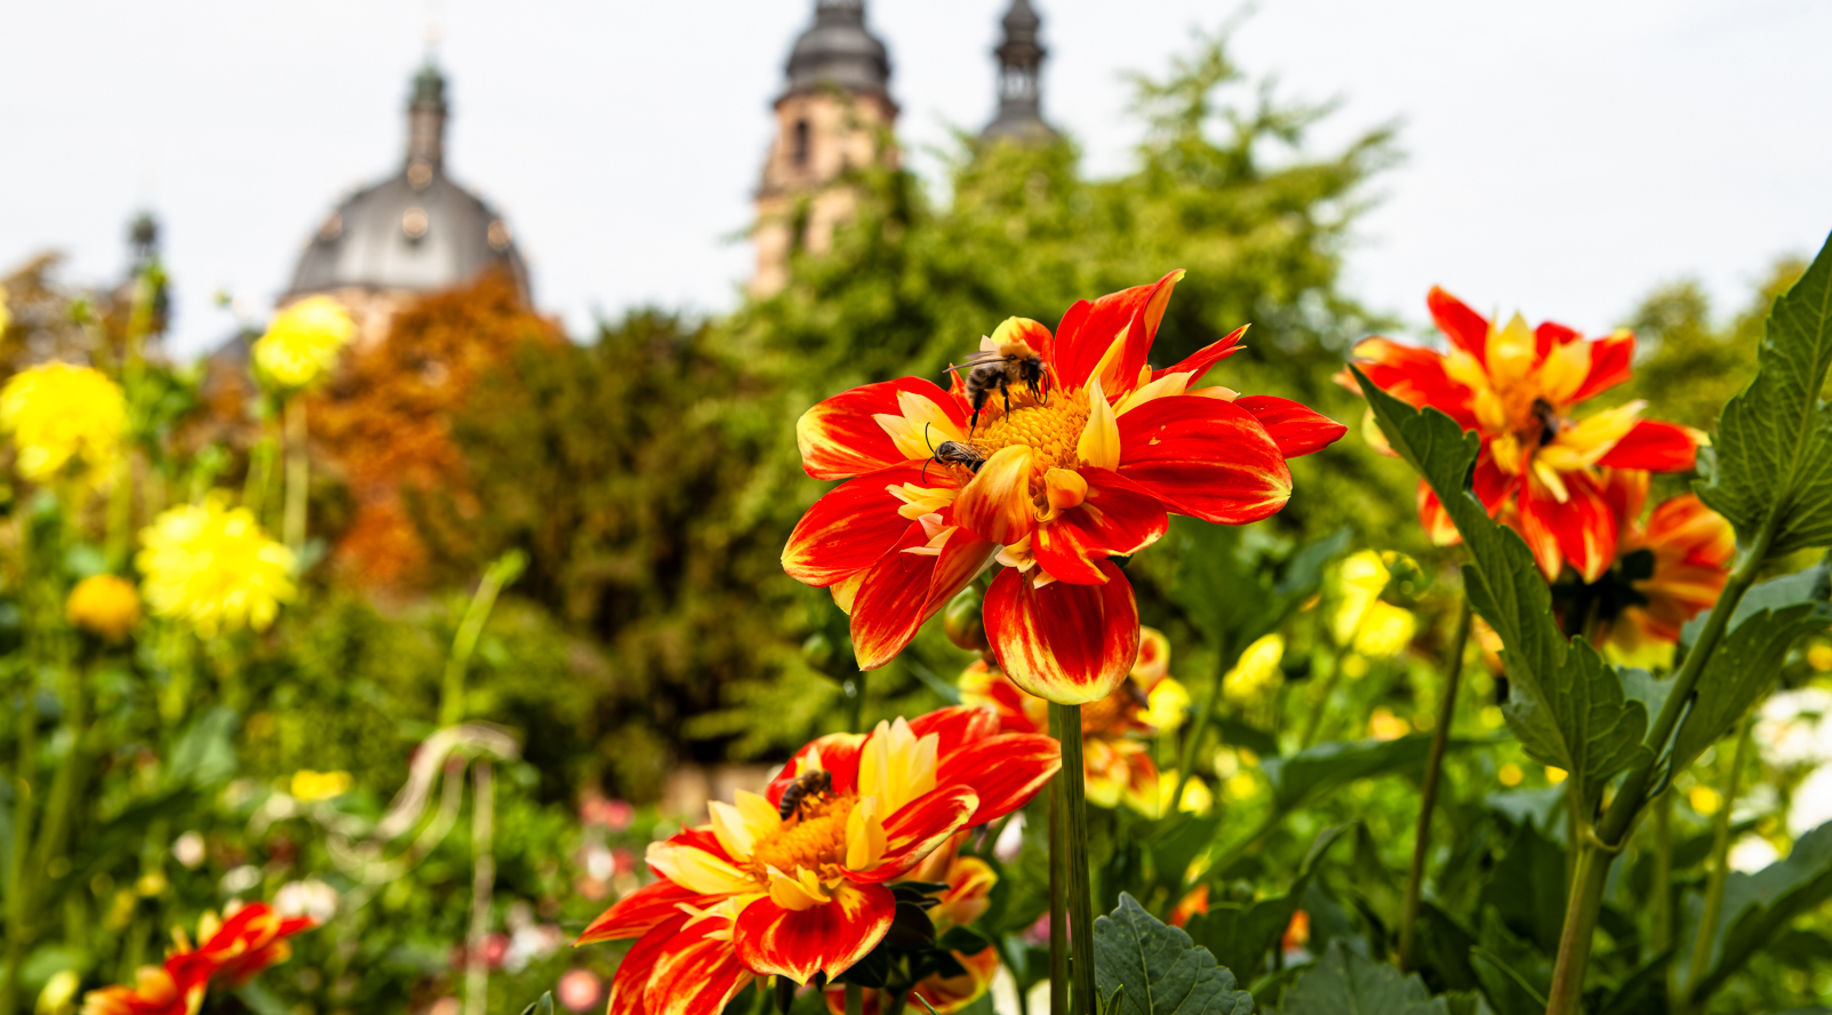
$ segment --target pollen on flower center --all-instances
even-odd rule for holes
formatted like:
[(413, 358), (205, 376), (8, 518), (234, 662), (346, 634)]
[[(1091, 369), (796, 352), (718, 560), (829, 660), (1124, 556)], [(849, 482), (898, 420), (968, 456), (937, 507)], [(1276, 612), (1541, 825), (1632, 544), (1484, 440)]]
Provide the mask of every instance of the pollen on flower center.
[(1002, 411), (989, 422), (983, 421), (969, 442), (987, 457), (1008, 446), (1026, 446), (1034, 451), (1033, 465), (1039, 476), (1050, 468), (1074, 468), (1077, 464), (1077, 445), (1089, 418), (1089, 396), (1085, 390), (1052, 391), (1045, 400), (1027, 392), (1012, 392), (1013, 408), (1008, 412)]
[(759, 840), (753, 848), (749, 872), (761, 883), (768, 885), (770, 868), (792, 875), (804, 868), (823, 874), (845, 862), (847, 842), (846, 837), (847, 820), (857, 802), (856, 796), (848, 794), (835, 797), (811, 797), (802, 804), (799, 817), (793, 817)]

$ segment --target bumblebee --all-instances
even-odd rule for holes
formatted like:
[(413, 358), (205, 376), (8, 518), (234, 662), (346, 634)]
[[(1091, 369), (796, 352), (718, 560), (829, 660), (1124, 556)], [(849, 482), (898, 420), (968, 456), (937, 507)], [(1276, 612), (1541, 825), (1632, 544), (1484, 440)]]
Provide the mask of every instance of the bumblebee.
[(926, 483), (926, 470), (929, 463), (937, 463), (950, 466), (963, 466), (973, 473), (977, 473), (986, 461), (986, 455), (972, 445), (963, 442), (948, 440), (932, 448), (932, 458), (923, 467), (923, 479)]
[[(972, 410), (969, 433), (977, 429), (977, 421), (984, 407), (996, 390), (1002, 397), (1005, 411), (1011, 410), (1010, 392), (1013, 387), (1027, 388), (1034, 396), (1043, 397), (1046, 381), (1046, 371), (1041, 357), (1027, 345), (1020, 343), (1006, 343), (1001, 349), (980, 352), (966, 358), (963, 385)], [(952, 367), (958, 374), (962, 367)]]
[(785, 821), (794, 815), (798, 814), (801, 804), (811, 796), (825, 795), (832, 792), (832, 774), (822, 769), (805, 773), (797, 777), (785, 788), (779, 803), (779, 817)]

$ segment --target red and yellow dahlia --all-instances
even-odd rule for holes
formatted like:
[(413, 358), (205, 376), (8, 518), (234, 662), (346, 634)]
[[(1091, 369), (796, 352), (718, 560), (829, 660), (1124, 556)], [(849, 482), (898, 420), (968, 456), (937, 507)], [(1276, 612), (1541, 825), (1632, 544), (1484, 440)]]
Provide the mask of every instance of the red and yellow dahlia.
[(1318, 450), (1342, 436), (1343, 426), (1293, 401), (1269, 396), (1243, 396), (1223, 387), (1192, 388), (1216, 363), (1235, 352), (1244, 327), (1168, 368), (1154, 370), (1146, 361), (1180, 270), (1162, 279), (1070, 307), (1055, 333), (1034, 320), (1009, 318), (982, 342), (981, 363), (1004, 363), (1037, 374), (1037, 383), (1011, 383), (995, 395), (969, 391), (959, 372), (949, 390), (917, 377), (866, 385), (825, 400), (800, 418), (797, 433), (805, 469), (813, 478), (848, 480), (813, 504), (796, 528), (782, 556), (786, 572), (809, 585), (828, 588), (851, 617), (852, 640), (862, 669), (879, 667), (901, 652), (928, 618), (995, 561), (1005, 565), (993, 582), (983, 606), (987, 635), (1002, 668), (1026, 690), (1060, 704), (1079, 704), (1103, 699), (1125, 678), (1137, 653), (1139, 623), (1133, 591), (1112, 557), (1134, 554), (1165, 534), (1169, 512), (1229, 525), (1253, 522), (1280, 510), (1292, 494), (1286, 459)]
[[(1169, 646), (1164, 634), (1144, 626), (1138, 656), (1127, 678), (1111, 694), (1082, 708), (1085, 791), (1088, 802), (1111, 809), (1124, 802), (1144, 814), (1156, 816), (1161, 808), (1158, 768), (1152, 756), (1149, 739), (1173, 730), (1181, 723), (1190, 699), (1182, 684), (1168, 675)], [(1019, 688), (996, 665), (981, 659), (968, 667), (959, 679), (963, 702), (995, 708), (1005, 732), (1042, 733), (1048, 731), (1048, 702)]]
[(1643, 521), (1650, 476), (1642, 471), (1604, 470), (1599, 485), (1622, 533), (1613, 565), (1595, 581), (1554, 586), (1555, 603), (1574, 634), (1589, 626), (1597, 643), (1622, 662), (1650, 665), (1663, 661), (1679, 638), (1683, 624), (1715, 603), (1727, 580), (1729, 563), (1735, 552), (1735, 534), (1728, 521), (1704, 505), (1693, 493), (1664, 500)]
[(161, 966), (140, 967), (133, 985), (116, 985), (89, 992), (85, 997), (81, 1015), (194, 1015), (200, 1009), (208, 987), (219, 980), (236, 987), (267, 967), (285, 960), (290, 954), (289, 937), (316, 924), (310, 917), (282, 918), (266, 903), (252, 903), (231, 911), (225, 920), (208, 912), (200, 922), (197, 945), (181, 930), (174, 930), (175, 946)]
[[(1620, 527), (1600, 488), (1599, 467), (1667, 471), (1691, 470), (1703, 435), (1683, 426), (1637, 418), (1644, 403), (1633, 402), (1576, 420), (1571, 417), (1577, 406), (1629, 378), (1635, 339), (1628, 330), (1593, 340), (1552, 321), (1531, 329), (1518, 314), (1498, 327), (1441, 289), (1433, 288), (1427, 298), (1432, 317), (1451, 345), (1445, 353), (1375, 337), (1356, 345), (1353, 360), (1372, 383), (1413, 406), (1438, 408), (1481, 437), (1473, 490), (1493, 515), (1520, 532), (1549, 580), (1568, 562), (1588, 581), (1598, 578), (1615, 559)], [(1457, 533), (1434, 493), (1421, 481), (1418, 500), (1421, 520), (1433, 539), (1444, 546), (1457, 541)]]
[(611, 986), (609, 1015), (713, 1015), (757, 976), (781, 975), (805, 984), (818, 973), (837, 978), (874, 949), (891, 927), (897, 906), (887, 884), (906, 877), (959, 832), (996, 819), (1026, 804), (1060, 768), (1058, 745), (1045, 735), (1002, 733), (993, 711), (957, 705), (906, 722), (882, 723), (870, 734), (831, 734), (798, 750), (764, 794), (740, 792), (733, 803), (713, 802), (710, 822), (649, 846), (646, 860), (658, 880), (618, 901), (588, 927), (577, 943), (636, 938)]

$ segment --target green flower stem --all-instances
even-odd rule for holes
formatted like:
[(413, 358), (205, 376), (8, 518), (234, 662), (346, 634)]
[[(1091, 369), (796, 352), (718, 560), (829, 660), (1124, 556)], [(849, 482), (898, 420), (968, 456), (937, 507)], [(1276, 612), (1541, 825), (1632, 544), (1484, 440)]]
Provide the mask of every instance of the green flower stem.
[(286, 447), (286, 476), (283, 522), (283, 537), (285, 545), (297, 554), (303, 547), (307, 531), (307, 509), (309, 478), (307, 447), (308, 431), (304, 393), (295, 393), (287, 401), (283, 410), (284, 442)]
[(1709, 658), (1728, 629), (1729, 621), (1766, 560), (1774, 539), (1776, 522), (1771, 515), (1732, 574), (1699, 635), (1674, 678), (1672, 690), (1643, 743), (1649, 748), (1630, 770), (1595, 829), (1574, 830), (1572, 840), (1579, 853), (1555, 967), (1546, 1015), (1577, 1015), (1583, 982), (1609, 865), (1625, 843), (1646, 803), (1650, 782), (1666, 756), (1669, 743)]
[[(1653, 856), (1653, 875), (1654, 885), (1652, 943), (1655, 954), (1666, 952), (1674, 944), (1674, 928), (1672, 898), (1672, 794), (1662, 794), (1655, 803), (1656, 840)], [(1674, 965), (1669, 962), (1666, 968), (1669, 997), (1676, 996), (1676, 985), (1673, 981)]]
[(484, 627), (503, 588), (520, 575), (526, 560), (519, 552), (512, 551), (495, 561), (486, 569), (460, 623), (444, 672), (438, 721), (443, 728), (462, 722), (465, 676)]
[[(1051, 781), (1049, 813), (1049, 832), (1050, 908), (1049, 912), (1050, 996), (1050, 1015), (1069, 1015), (1068, 934), (1067, 866), (1068, 860), (1066, 821), (1067, 811), (1065, 779), (1059, 776)], [(1057, 704), (1049, 705), (1049, 733), (1060, 742), (1062, 738), (1062, 723)]]
[(1431, 824), (1441, 780), (1443, 764), (1453, 723), (1463, 664), (1472, 623), (1472, 608), (1465, 597), (1459, 616), (1450, 656), (1447, 661), (1445, 683), (1420, 796), (1420, 808), (1399, 929), (1399, 965), (1402, 970), (1409, 971), (1413, 968), (1416, 928), (1425, 871), (1430, 852)]
[(33, 812), (35, 801), (30, 777), (36, 762), (37, 748), (36, 712), (32, 672), (28, 666), (26, 679), (22, 686), (22, 703), (17, 713), (18, 765), (13, 777), (13, 840), (7, 874), (5, 967), (0, 972), (0, 1015), (11, 1015), (16, 1009), (21, 969), (26, 954), (29, 906), (26, 896), (29, 883), (25, 875), (30, 849)]
[(1690, 1010), (1694, 991), (1706, 972), (1718, 923), (1721, 917), (1729, 868), (1728, 856), (1731, 836), (1731, 811), (1739, 793), (1741, 775), (1752, 738), (1752, 722), (1746, 717), (1741, 724), (1736, 747), (1725, 782), (1720, 805), (1715, 821), (1712, 863), (1696, 937), (1687, 969), (1687, 985), (1680, 999), (1679, 1011)]
[(1073, 981), (1072, 1002), (1075, 1015), (1096, 1015), (1093, 961), (1093, 906), (1087, 854), (1088, 824), (1086, 811), (1081, 706), (1051, 703), (1050, 710), (1055, 718), (1062, 750), (1062, 766), (1057, 780), (1062, 786), (1066, 803), (1064, 829), (1066, 833), (1069, 918), (1072, 957), (1070, 971)]
[(844, 988), (844, 1009), (845, 1015), (863, 1015), (863, 991), (859, 985), (848, 982)]

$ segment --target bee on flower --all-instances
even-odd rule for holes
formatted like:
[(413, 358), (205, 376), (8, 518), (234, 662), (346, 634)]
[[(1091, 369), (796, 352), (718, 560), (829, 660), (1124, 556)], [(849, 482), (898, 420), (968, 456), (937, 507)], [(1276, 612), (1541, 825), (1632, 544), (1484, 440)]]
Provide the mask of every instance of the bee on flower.
[(136, 564), (143, 577), (143, 589), (147, 605), (155, 615), (187, 622), (204, 638), (246, 627), (264, 631), (274, 621), (279, 605), (294, 598), (294, 553), (267, 535), (246, 507), (229, 508), (226, 496), (217, 491), (198, 504), (182, 505), (166, 510), (141, 532)]
[(0, 433), (10, 434), (16, 450), (16, 466), (21, 476), (34, 483), (48, 483), (73, 474), (97, 484), (108, 482), (119, 460), (128, 425), (126, 398), (119, 384), (91, 367), (55, 362), (31, 367), (12, 376), (0, 389)]
[[(1182, 684), (1168, 675), (1169, 643), (1161, 631), (1141, 627), (1140, 652), (1127, 678), (1105, 698), (1082, 707), (1086, 799), (1097, 806), (1113, 808), (1125, 803), (1143, 814), (1156, 815), (1161, 806), (1160, 774), (1151, 754), (1151, 739), (1173, 731), (1183, 722), (1191, 698)], [(963, 703), (994, 708), (1004, 731), (1035, 734), (1048, 732), (1048, 702), (1019, 688), (996, 664), (982, 659), (969, 666), (959, 679)]]
[(258, 378), (271, 387), (285, 391), (308, 388), (330, 372), (335, 367), (339, 354), (355, 335), (356, 328), (349, 314), (334, 300), (325, 296), (310, 296), (291, 304), (277, 314), (266, 331), (253, 345), (251, 353)]
[[(1353, 361), (1373, 384), (1411, 405), (1438, 409), (1481, 437), (1472, 488), (1491, 515), (1520, 532), (1549, 581), (1569, 562), (1587, 582), (1596, 580), (1615, 558), (1620, 528), (1601, 487), (1600, 467), (1669, 472), (1691, 470), (1704, 435), (1684, 426), (1638, 418), (1644, 403), (1633, 402), (1576, 419), (1577, 407), (1630, 377), (1635, 338), (1622, 330), (1591, 340), (1563, 325), (1547, 322), (1531, 329), (1518, 314), (1503, 324), (1492, 323), (1441, 289), (1433, 288), (1427, 301), (1434, 320), (1452, 347), (1445, 353), (1374, 337), (1357, 344)], [(1418, 510), (1426, 530), (1440, 546), (1457, 542), (1458, 535), (1435, 494), (1421, 481)], [(1353, 378), (1344, 373), (1342, 381), (1353, 389)]]
[[(922, 624), (996, 561), (1002, 565), (984, 600), (985, 631), (1002, 670), (1030, 693), (1067, 705), (1099, 701), (1125, 680), (1139, 651), (1136, 597), (1114, 558), (1135, 554), (1164, 536), (1170, 512), (1223, 524), (1246, 524), (1282, 509), (1293, 491), (1286, 459), (1319, 450), (1342, 436), (1343, 426), (1293, 401), (1269, 396), (1244, 396), (1224, 387), (1193, 388), (1220, 361), (1238, 350), (1242, 328), (1169, 367), (1154, 369), (1146, 362), (1173, 289), (1183, 273), (1176, 270), (1158, 281), (1071, 306), (1054, 333), (1037, 321), (1009, 318), (982, 342), (980, 360), (1039, 364), (1036, 383), (1005, 383), (994, 397), (970, 392), (958, 371), (948, 391), (920, 377), (871, 384), (834, 396), (807, 411), (796, 427), (805, 470), (814, 478), (848, 480), (817, 501), (798, 524), (782, 556), (786, 572), (809, 585), (828, 588), (851, 619), (852, 640), (861, 669), (882, 667), (911, 641)], [(973, 450), (973, 465), (934, 461), (943, 441)]]
[[(871, 952), (889, 933), (898, 907), (889, 884), (907, 878), (960, 833), (1013, 812), (1035, 796), (1060, 767), (1059, 747), (1048, 736), (999, 732), (999, 718), (989, 709), (957, 706), (909, 720), (881, 723), (869, 734), (831, 734), (798, 750), (764, 794), (739, 792), (733, 803), (711, 803), (711, 823), (651, 844), (645, 860), (658, 880), (621, 899), (588, 926), (576, 943), (635, 938), (611, 985), (609, 1015), (666, 1012), (676, 1015), (714, 1015), (756, 977), (781, 976), (805, 985), (819, 973), (832, 982)], [(812, 773), (824, 773), (817, 790), (805, 794), (786, 818), (781, 814), (783, 794)]]
[(97, 574), (84, 578), (73, 587), (66, 600), (65, 617), (71, 625), (107, 641), (118, 641), (127, 636), (138, 624), (141, 618), (141, 605), (138, 592), (131, 581), (113, 574)]

